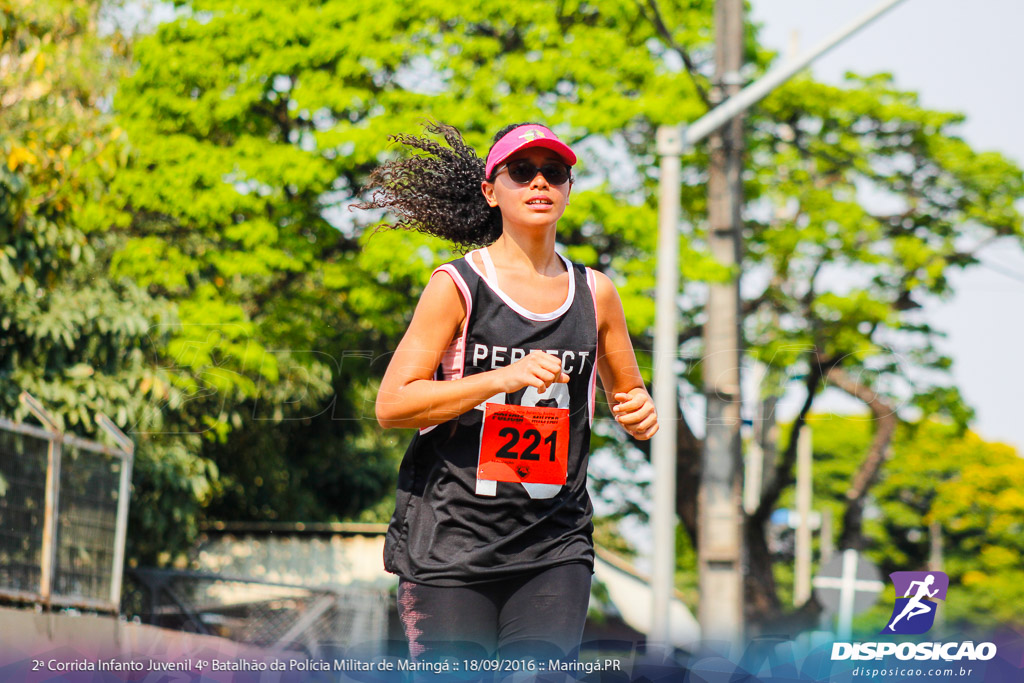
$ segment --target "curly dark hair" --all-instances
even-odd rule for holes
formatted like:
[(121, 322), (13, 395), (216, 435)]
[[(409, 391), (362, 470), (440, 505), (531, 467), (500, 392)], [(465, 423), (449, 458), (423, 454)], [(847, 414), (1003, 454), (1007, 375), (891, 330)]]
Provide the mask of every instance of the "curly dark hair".
[[(450, 241), (464, 249), (485, 246), (495, 241), (502, 233), (502, 221), (499, 208), (488, 206), (479, 186), (485, 178), (485, 162), (464, 141), (460, 132), (452, 126), (437, 122), (431, 122), (424, 125), (426, 132), (443, 136), (447, 146), (430, 137), (401, 134), (389, 136), (389, 140), (398, 142), (423, 153), (385, 163), (372, 172), (364, 191), (371, 191), (369, 200), (354, 207), (361, 209), (384, 208), (397, 218), (394, 222), (382, 224), (380, 228), (415, 230)], [(528, 123), (516, 123), (503, 127), (494, 137), (492, 145), (513, 129)]]

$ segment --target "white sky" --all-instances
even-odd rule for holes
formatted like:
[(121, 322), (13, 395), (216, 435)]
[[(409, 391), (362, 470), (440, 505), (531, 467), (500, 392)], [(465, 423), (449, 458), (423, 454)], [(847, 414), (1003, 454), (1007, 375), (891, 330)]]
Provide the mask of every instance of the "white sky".
[[(1021, 115), (1024, 103), (1019, 70), (1024, 64), (1024, 40), (1020, 39), (1024, 18), (1024, 2), (1020, 0), (906, 0), (816, 61), (811, 68), (817, 79), (838, 84), (845, 72), (892, 72), (898, 87), (919, 92), (923, 106), (968, 115), (961, 134), (976, 149), (997, 151), (1024, 166), (1024, 132)], [(975, 428), (985, 439), (1007, 441), (1024, 451), (1024, 358), (1020, 341), (1024, 335), (1024, 253), (1011, 242), (987, 247), (982, 258), (991, 266), (980, 266), (952, 280), (958, 295), (948, 303), (929, 303), (924, 312), (932, 325), (949, 333), (942, 348), (955, 359), (954, 378), (977, 413)], [(804, 51), (879, 4), (878, 0), (752, 0), (749, 19), (762, 24), (761, 43), (785, 53), (795, 30), (800, 49)], [(793, 396), (781, 417), (791, 417), (803, 396)]]

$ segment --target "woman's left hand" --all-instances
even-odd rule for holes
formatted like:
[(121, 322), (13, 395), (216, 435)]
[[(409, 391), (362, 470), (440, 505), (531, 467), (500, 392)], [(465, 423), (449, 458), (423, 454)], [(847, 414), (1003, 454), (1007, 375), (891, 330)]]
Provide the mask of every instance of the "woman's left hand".
[(621, 392), (614, 395), (617, 404), (611, 408), (617, 422), (633, 437), (639, 440), (648, 440), (659, 430), (658, 418), (653, 400), (644, 388), (636, 388), (627, 393)]

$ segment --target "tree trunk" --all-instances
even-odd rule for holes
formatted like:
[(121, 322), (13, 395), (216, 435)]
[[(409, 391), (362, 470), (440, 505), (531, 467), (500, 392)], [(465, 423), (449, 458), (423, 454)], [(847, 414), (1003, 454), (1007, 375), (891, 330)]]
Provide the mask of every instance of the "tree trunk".
[(698, 511), (697, 502), (701, 471), (701, 456), (704, 443), (694, 435), (686, 422), (677, 401), (676, 406), (678, 423), (677, 434), (676, 499), (676, 512), (688, 535), (695, 550), (697, 546)]
[(871, 411), (876, 423), (875, 433), (869, 450), (854, 476), (846, 495), (847, 501), (843, 517), (842, 529), (838, 545), (840, 549), (852, 548), (858, 550), (863, 549), (865, 542), (863, 534), (863, 514), (868, 492), (877, 481), (882, 466), (887, 458), (892, 437), (899, 421), (895, 409), (869, 387), (855, 379), (846, 371), (836, 367), (829, 370), (826, 377), (837, 387), (866, 403)]

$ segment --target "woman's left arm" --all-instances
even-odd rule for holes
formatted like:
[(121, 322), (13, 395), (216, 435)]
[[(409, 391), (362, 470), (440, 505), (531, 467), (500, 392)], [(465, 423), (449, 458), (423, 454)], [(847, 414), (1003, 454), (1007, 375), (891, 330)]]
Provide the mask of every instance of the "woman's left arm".
[(658, 430), (658, 419), (653, 400), (647, 391), (639, 371), (634, 351), (629, 336), (621, 301), (611, 280), (602, 273), (595, 271), (596, 280), (596, 294), (598, 334), (598, 372), (616, 420), (633, 438), (644, 440), (651, 438)]

